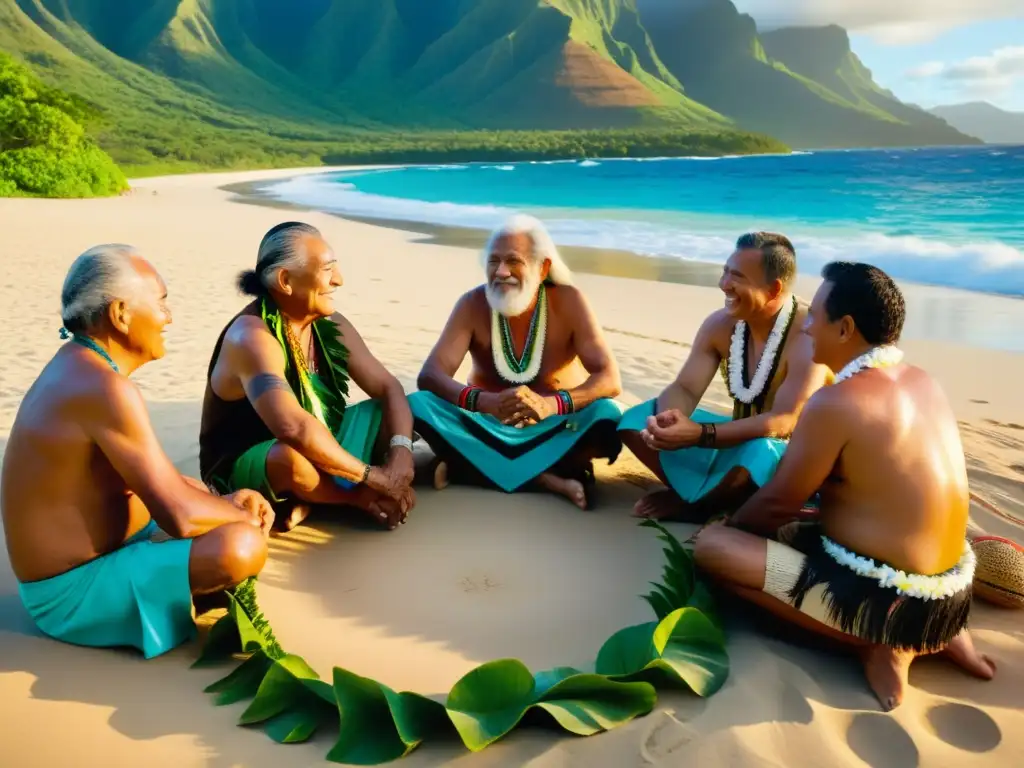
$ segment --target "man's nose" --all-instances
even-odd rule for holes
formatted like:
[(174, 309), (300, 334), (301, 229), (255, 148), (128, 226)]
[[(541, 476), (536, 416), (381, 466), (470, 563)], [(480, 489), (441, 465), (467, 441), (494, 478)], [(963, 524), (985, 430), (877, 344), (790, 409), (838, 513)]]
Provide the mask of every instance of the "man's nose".
[(502, 279), (505, 279), (512, 276), (511, 270), (509, 269), (508, 265), (501, 261), (497, 266), (495, 272), (495, 276)]

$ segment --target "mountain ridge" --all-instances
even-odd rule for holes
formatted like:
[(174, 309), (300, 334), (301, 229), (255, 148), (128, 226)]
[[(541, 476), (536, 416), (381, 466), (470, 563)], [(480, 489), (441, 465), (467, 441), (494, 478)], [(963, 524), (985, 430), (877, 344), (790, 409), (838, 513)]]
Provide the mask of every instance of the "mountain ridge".
[(998, 144), (1024, 145), (1024, 111), (1018, 112), (1002, 109), (986, 101), (976, 101), (938, 106), (928, 110), (960, 130), (977, 136), (987, 143)]
[[(100, 141), (120, 142), (123, 156), (160, 158), (170, 144), (175, 157), (201, 154), (212, 139), (223, 144), (251, 138), (272, 153), (280, 142), (292, 142), (315, 156), (323, 142), (395, 131), (661, 129), (709, 132), (754, 131), (802, 148), (978, 142), (930, 114), (903, 104), (874, 83), (841, 29), (761, 31), (728, 0), (438, 0), (425, 12), (422, 0), (179, 0), (140, 0), (127, 9), (117, 0), (0, 0), (0, 48), (29, 62), (44, 81), (86, 98), (107, 110), (109, 128)], [(790, 40), (795, 37), (822, 50), (802, 57)], [(170, 122), (182, 127), (183, 153), (163, 125)]]

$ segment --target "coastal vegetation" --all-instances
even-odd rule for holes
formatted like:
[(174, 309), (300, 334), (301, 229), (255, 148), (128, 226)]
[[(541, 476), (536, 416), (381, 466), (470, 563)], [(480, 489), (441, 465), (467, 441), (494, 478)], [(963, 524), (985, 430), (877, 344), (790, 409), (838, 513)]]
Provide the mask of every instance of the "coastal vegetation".
[(90, 197), (117, 194), (127, 188), (126, 178), (107, 153), (100, 149), (86, 133), (85, 124), (96, 114), (87, 103), (41, 83), (25, 68), (0, 51), (0, 196)]

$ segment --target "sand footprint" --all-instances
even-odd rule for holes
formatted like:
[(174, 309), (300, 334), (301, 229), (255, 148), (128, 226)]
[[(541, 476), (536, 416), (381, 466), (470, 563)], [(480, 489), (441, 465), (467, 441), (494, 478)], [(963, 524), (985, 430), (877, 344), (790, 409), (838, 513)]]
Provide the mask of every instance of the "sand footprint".
[(1002, 736), (999, 726), (989, 715), (980, 708), (953, 702), (949, 702), (931, 708), (926, 715), (931, 732), (938, 738), (950, 745), (969, 752), (978, 753), (989, 752), (1000, 744)]

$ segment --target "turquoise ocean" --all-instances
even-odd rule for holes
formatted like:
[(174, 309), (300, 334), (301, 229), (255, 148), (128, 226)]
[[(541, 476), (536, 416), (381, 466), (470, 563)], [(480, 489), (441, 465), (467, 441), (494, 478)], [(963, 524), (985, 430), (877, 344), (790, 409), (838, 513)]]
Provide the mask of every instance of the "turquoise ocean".
[(797, 152), (790, 155), (700, 158), (603, 159), (497, 164), (424, 165), (318, 174), (275, 183), (261, 191), (275, 199), (343, 215), (490, 230), (511, 212), (528, 212), (543, 219), (558, 244), (630, 251), (639, 255), (720, 264), (728, 257), (737, 234), (763, 229), (785, 232), (795, 242), (801, 274), (816, 275), (827, 261), (842, 259), (871, 262), (901, 281), (1018, 299), (1024, 297), (1024, 147), (979, 147)]

